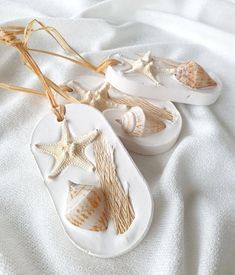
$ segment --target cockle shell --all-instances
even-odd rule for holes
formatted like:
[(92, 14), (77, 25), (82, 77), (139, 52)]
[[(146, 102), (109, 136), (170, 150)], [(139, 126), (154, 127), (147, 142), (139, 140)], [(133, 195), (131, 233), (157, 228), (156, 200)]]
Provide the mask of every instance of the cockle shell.
[(117, 120), (121, 125), (123, 130), (130, 135), (135, 136), (141, 136), (148, 135), (159, 132), (159, 131), (163, 130), (166, 126), (164, 122), (156, 118), (157, 119), (150, 118), (146, 118), (146, 116), (144, 112), (141, 107), (135, 106), (137, 107), (131, 107), (129, 111), (125, 113), (121, 119), (122, 120)]
[(197, 89), (211, 87), (216, 86), (217, 84), (207, 73), (200, 65), (195, 62), (191, 61), (189, 61), (179, 65), (175, 70), (175, 78), (183, 84), (190, 87), (190, 88)]
[(65, 215), (68, 221), (74, 225), (81, 228), (93, 231), (103, 231), (107, 229), (108, 223), (108, 217), (106, 208), (106, 204), (104, 195), (102, 191), (99, 187), (89, 185), (77, 184), (69, 182), (69, 192), (67, 200), (66, 214)]

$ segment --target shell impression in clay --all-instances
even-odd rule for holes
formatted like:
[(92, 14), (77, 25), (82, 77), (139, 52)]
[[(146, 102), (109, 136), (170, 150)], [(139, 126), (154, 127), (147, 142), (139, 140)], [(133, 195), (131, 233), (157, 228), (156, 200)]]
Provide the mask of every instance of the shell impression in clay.
[(102, 191), (99, 187), (88, 185), (78, 184), (72, 183), (74, 182), (69, 182), (69, 191), (67, 201), (66, 213), (65, 215), (68, 221), (74, 225), (81, 228), (88, 230), (95, 231), (103, 231), (107, 229), (108, 223), (108, 216), (106, 210), (106, 204), (104, 195)]
[(174, 73), (177, 80), (181, 82), (181, 83), (194, 89), (206, 88), (216, 86), (217, 84), (207, 73), (200, 65), (192, 61), (188, 61), (188, 62), (183, 63), (176, 68)]
[(123, 130), (127, 133), (132, 136), (144, 136), (159, 132), (165, 128), (166, 127), (165, 123), (158, 119), (148, 118), (147, 119), (144, 112), (141, 107), (135, 106), (137, 107), (133, 107), (127, 112), (126, 112), (120, 120), (116, 121), (121, 124)]

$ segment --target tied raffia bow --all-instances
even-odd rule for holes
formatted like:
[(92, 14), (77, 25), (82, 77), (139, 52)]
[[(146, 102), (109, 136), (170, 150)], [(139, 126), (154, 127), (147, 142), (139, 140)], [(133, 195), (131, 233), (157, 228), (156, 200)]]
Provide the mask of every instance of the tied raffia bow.
[[(55, 114), (58, 121), (62, 121), (64, 119), (65, 109), (63, 105), (58, 105), (55, 98), (54, 93), (56, 92), (68, 101), (72, 103), (80, 103), (77, 99), (67, 94), (72, 89), (65, 85), (60, 86), (45, 76), (40, 69), (36, 62), (29, 53), (29, 51), (46, 54), (59, 57), (65, 59), (99, 73), (103, 74), (105, 70), (108, 66), (117, 64), (119, 61), (112, 59), (107, 59), (97, 66), (94, 65), (89, 62), (71, 47), (62, 36), (55, 28), (45, 25), (37, 20), (33, 20), (23, 28), (24, 27), (12, 26), (0, 27), (0, 43), (13, 47), (18, 51), (23, 62), (38, 78), (42, 85), (44, 93), (33, 89), (13, 85), (0, 82), (0, 88), (11, 90), (24, 92), (44, 96), (46, 95), (50, 103), (52, 110)], [(32, 49), (28, 47), (28, 42), (33, 32), (44, 31), (57, 41), (57, 42), (69, 57), (63, 55), (48, 51), (36, 49)]]

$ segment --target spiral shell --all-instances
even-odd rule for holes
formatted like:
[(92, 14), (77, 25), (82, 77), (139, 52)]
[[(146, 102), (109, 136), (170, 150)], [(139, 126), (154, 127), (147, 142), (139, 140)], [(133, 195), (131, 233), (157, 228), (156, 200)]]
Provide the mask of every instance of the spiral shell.
[(125, 113), (121, 119), (122, 120), (117, 120), (121, 125), (123, 130), (130, 135), (135, 136), (140, 136), (149, 135), (155, 133), (156, 133), (162, 130), (166, 127), (165, 123), (160, 120), (156, 118), (155, 119), (148, 117), (147, 119), (144, 112), (141, 107), (135, 106), (137, 107), (131, 107), (129, 111)]
[(108, 216), (106, 210), (106, 204), (104, 195), (102, 191), (99, 187), (89, 185), (77, 184), (69, 182), (69, 191), (67, 201), (66, 213), (65, 215), (68, 221), (74, 225), (79, 227), (85, 229), (93, 231), (103, 231), (107, 229), (108, 223)]
[(217, 84), (207, 73), (200, 65), (195, 62), (191, 61), (190, 61), (183, 63), (176, 68), (174, 73), (177, 80), (181, 82), (181, 83), (194, 89), (206, 88), (216, 86)]

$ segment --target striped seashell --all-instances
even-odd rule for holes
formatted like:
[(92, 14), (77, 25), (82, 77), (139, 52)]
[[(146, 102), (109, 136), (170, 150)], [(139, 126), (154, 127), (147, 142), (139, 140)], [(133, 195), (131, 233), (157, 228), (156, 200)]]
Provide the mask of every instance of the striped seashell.
[(147, 118), (144, 112), (141, 107), (135, 106), (137, 107), (133, 107), (127, 112), (126, 112), (120, 120), (116, 121), (121, 124), (123, 130), (127, 133), (132, 136), (144, 136), (159, 132), (165, 128), (166, 127), (165, 123), (160, 120), (158, 118), (152, 119), (154, 118), (150, 117)]
[(88, 185), (78, 184), (72, 183), (74, 182), (69, 182), (69, 190), (67, 202), (66, 212), (65, 216), (69, 222), (76, 226), (87, 230), (96, 231), (103, 231), (107, 229), (108, 223), (108, 216), (106, 210), (106, 203), (104, 195), (102, 191), (99, 187)]
[(189, 61), (181, 64), (176, 68), (174, 74), (177, 80), (181, 82), (183, 84), (191, 88), (196, 89), (206, 88), (216, 86), (217, 84), (207, 73), (200, 65), (195, 62), (191, 61)]

